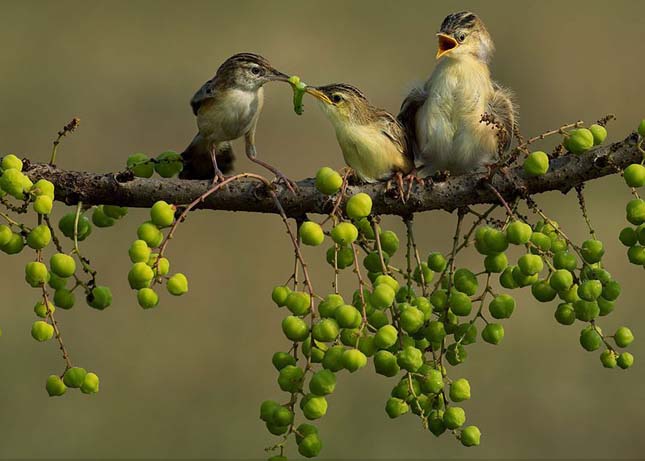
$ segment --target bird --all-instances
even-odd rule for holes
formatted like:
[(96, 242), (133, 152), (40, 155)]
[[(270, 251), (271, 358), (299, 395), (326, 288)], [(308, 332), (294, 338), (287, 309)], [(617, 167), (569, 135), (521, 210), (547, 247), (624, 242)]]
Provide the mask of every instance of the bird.
[(319, 100), (323, 112), (333, 125), (345, 162), (353, 171), (358, 179), (364, 182), (371, 183), (389, 179), (394, 175), (408, 174), (413, 169), (413, 159), (408, 156), (407, 141), (403, 127), (391, 113), (372, 106), (364, 94), (354, 86), (342, 83), (323, 86), (307, 86), (305, 91)]
[(272, 172), (293, 191), (294, 183), (274, 167), (258, 158), (255, 145), (255, 134), (259, 116), (263, 106), (264, 95), (263, 84), (273, 81), (288, 82), (288, 76), (274, 68), (265, 57), (253, 53), (239, 53), (228, 58), (217, 69), (216, 74), (199, 88), (190, 101), (193, 113), (196, 117), (198, 132), (189, 145), (182, 153), (183, 169), (179, 177), (183, 179), (212, 179), (216, 182), (222, 179), (224, 174), (232, 171), (234, 156), (231, 141), (244, 136), (246, 154), (249, 159)]
[(517, 119), (517, 109), (512, 92), (491, 79), (489, 65), (494, 49), (493, 41), (482, 20), (472, 12), (464, 11), (448, 15), (443, 21), (437, 34), (438, 39), (437, 64), (429, 79), (424, 84), (413, 89), (403, 101), (398, 118), (406, 130), (419, 174), (427, 176), (443, 172), (456, 175), (489, 169), (498, 159), (499, 154), (509, 149)]

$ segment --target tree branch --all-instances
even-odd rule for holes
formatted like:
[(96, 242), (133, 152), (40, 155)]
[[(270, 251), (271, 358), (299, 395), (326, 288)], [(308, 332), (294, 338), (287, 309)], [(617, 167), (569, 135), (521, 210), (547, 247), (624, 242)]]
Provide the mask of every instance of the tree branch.
[[(187, 204), (210, 188), (210, 181), (134, 178), (130, 172), (101, 174), (64, 170), (50, 165), (25, 161), (24, 172), (34, 181), (44, 178), (52, 182), (56, 189), (56, 200), (72, 205), (81, 201), (87, 205), (110, 204), (132, 207), (150, 207), (160, 199), (175, 204)], [(569, 154), (552, 160), (548, 174), (530, 179), (524, 174), (521, 166), (509, 169), (506, 174), (500, 173), (493, 178), (492, 185), (506, 201), (510, 201), (519, 196), (557, 190), (564, 193), (584, 182), (615, 173), (632, 163), (638, 163), (643, 159), (637, 147), (638, 137), (634, 133), (622, 141), (596, 148), (580, 155)], [(377, 214), (407, 216), (416, 212), (440, 209), (450, 211), (463, 206), (499, 202), (494, 192), (483, 184), (484, 174), (472, 174), (456, 177), (418, 188), (405, 203), (387, 191), (385, 183), (347, 186), (347, 197), (362, 191), (373, 198), (373, 212)], [(210, 196), (197, 208), (267, 213), (278, 213), (273, 197), (253, 180), (239, 180)], [(333, 207), (333, 200), (315, 190), (313, 178), (298, 182), (299, 190), (295, 195), (282, 186), (278, 186), (278, 197), (288, 217), (298, 217), (308, 213), (328, 214)]]

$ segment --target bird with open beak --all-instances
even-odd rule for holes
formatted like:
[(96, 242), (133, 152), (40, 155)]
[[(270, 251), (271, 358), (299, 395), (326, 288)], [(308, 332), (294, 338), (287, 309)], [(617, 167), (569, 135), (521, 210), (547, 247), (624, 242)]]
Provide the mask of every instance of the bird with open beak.
[(293, 191), (296, 185), (277, 169), (257, 157), (255, 142), (255, 133), (258, 119), (262, 109), (264, 97), (263, 84), (273, 81), (288, 82), (288, 76), (274, 68), (264, 57), (251, 53), (241, 53), (229, 57), (218, 69), (214, 77), (206, 82), (194, 95), (190, 103), (197, 120), (198, 133), (182, 154), (184, 168), (179, 177), (185, 179), (209, 179), (220, 180), (224, 174), (232, 170), (234, 156), (230, 142), (243, 136), (245, 140), (247, 158), (271, 171)]
[[(413, 90), (403, 102), (398, 118), (405, 127), (421, 176), (447, 171), (457, 175), (484, 169), (497, 161), (498, 153), (507, 150), (510, 146), (516, 118), (516, 108), (510, 91), (503, 88), (491, 79), (488, 65), (494, 50), (492, 39), (482, 21), (472, 12), (461, 12), (448, 15), (442, 23), (438, 35), (437, 65), (425, 84)], [(490, 125), (481, 121), (484, 114), (495, 122)]]
[(388, 179), (396, 174), (400, 175), (409, 173), (413, 167), (412, 158), (407, 155), (407, 143), (404, 129), (393, 115), (384, 110), (372, 106), (360, 90), (348, 84), (332, 84), (324, 86), (316, 87), (307, 86), (306, 92), (317, 98), (323, 111), (332, 124), (346, 164), (350, 167), (361, 181), (370, 183)]

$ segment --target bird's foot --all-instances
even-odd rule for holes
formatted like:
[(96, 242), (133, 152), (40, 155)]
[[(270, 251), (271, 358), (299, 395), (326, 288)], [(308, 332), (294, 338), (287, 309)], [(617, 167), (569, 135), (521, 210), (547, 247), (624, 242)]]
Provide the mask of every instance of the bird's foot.
[(286, 187), (295, 195), (298, 190), (298, 186), (296, 182), (290, 179), (279, 171), (276, 171), (276, 177), (272, 183), (275, 184), (282, 184)]
[(223, 182), (226, 178), (222, 172), (218, 168), (215, 172), (214, 176), (211, 183), (211, 188), (216, 186), (220, 183)]
[[(406, 202), (410, 197), (412, 192), (413, 186), (416, 183), (420, 187), (425, 187), (426, 183), (425, 179), (418, 176), (418, 172), (416, 168), (415, 168), (402, 178), (407, 181), (407, 185)], [(433, 180), (429, 178), (429, 182)]]
[[(400, 172), (396, 172), (392, 178), (387, 181), (385, 189), (386, 189), (386, 193), (391, 193), (394, 197), (399, 198), (405, 205), (406, 201), (406, 194), (404, 186), (403, 178), (403, 174)], [(393, 185), (393, 180), (396, 181), (396, 186)]]

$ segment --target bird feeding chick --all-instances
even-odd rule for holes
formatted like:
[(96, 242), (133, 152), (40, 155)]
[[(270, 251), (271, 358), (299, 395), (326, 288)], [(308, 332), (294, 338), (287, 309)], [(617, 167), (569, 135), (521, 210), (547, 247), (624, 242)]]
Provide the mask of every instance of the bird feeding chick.
[[(491, 79), (489, 65), (494, 49), (493, 41), (482, 21), (472, 12), (459, 12), (447, 16), (442, 23), (438, 35), (437, 65), (425, 84), (413, 90), (403, 102), (398, 118), (405, 128), (416, 165), (420, 167), (420, 175), (428, 175), (445, 171), (455, 174), (461, 174), (483, 170), (496, 162), (499, 153), (509, 149), (516, 120), (516, 108), (510, 91), (502, 87)], [(483, 123), (483, 120), (495, 121), (491, 124)]]

